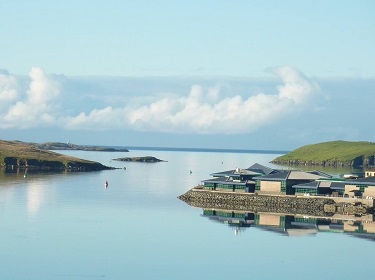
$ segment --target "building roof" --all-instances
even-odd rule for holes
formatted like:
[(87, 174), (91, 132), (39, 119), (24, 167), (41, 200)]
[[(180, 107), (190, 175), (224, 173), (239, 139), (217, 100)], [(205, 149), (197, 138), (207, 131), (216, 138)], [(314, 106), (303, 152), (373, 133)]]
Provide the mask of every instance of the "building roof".
[(230, 176), (234, 174), (250, 175), (257, 176), (264, 175), (264, 174), (261, 170), (257, 170), (243, 169), (237, 168), (235, 169), (212, 173), (211, 176), (216, 177), (223, 177)]
[(263, 176), (255, 178), (255, 180), (273, 181), (278, 180), (286, 180), (289, 174), (289, 171), (282, 171), (282, 172), (271, 174), (270, 174)]
[(370, 176), (372, 177), (361, 178), (350, 180), (345, 181), (346, 184), (358, 184), (356, 185), (360, 184), (371, 185), (375, 185), (375, 176)]
[(327, 173), (321, 171), (315, 170), (311, 171), (308, 172), (314, 174), (321, 176), (322, 177), (328, 178), (332, 178), (333, 176)]
[(201, 181), (204, 183), (214, 183), (236, 185), (242, 185), (251, 184), (255, 184), (255, 181), (249, 180), (245, 180), (239, 181), (224, 177), (217, 177), (219, 178), (214, 178)]
[(344, 182), (326, 181), (314, 181), (306, 183), (293, 185), (292, 188), (314, 189), (321, 188), (330, 188), (334, 190), (342, 190), (345, 188), (345, 184)]
[(314, 182), (311, 182), (303, 184), (297, 184), (292, 186), (292, 188), (296, 188), (311, 189), (317, 189), (319, 185), (320, 182), (316, 181), (312, 181)]
[(262, 165), (257, 163), (256, 163), (246, 169), (249, 170), (260, 173), (264, 175), (266, 175), (274, 173), (279, 172), (279, 170), (273, 169)]
[(316, 172), (308, 172), (296, 170), (292, 170), (288, 171), (282, 171), (278, 173), (262, 176), (258, 178), (255, 178), (255, 180), (273, 181), (282, 180), (317, 180), (323, 177), (323, 178), (327, 178), (328, 174), (324, 175), (325, 174), (316, 174)]
[(232, 173), (236, 170), (233, 169), (231, 170), (224, 171), (218, 172), (217, 172), (210, 174), (211, 176), (218, 177), (223, 177), (227, 176), (231, 174), (234, 174)]

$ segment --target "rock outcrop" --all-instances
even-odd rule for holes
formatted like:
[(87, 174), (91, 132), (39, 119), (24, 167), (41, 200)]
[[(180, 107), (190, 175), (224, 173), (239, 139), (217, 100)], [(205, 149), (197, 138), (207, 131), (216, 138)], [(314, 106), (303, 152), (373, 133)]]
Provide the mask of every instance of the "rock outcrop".
[(157, 158), (150, 156), (145, 156), (143, 157), (128, 157), (113, 159), (114, 160), (118, 161), (135, 162), (141, 162), (152, 163), (160, 162), (164, 161)]

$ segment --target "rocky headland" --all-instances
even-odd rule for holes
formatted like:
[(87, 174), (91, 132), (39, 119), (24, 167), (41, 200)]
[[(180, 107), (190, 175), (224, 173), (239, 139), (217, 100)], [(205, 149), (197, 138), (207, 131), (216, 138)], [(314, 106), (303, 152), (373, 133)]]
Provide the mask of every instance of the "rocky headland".
[(93, 171), (115, 169), (104, 165), (100, 163), (86, 160), (64, 155), (51, 151), (39, 149), (31, 144), (18, 141), (6, 141), (0, 140), (0, 168), (9, 169), (24, 169), (26, 168), (36, 170), (60, 170), (83, 171)]

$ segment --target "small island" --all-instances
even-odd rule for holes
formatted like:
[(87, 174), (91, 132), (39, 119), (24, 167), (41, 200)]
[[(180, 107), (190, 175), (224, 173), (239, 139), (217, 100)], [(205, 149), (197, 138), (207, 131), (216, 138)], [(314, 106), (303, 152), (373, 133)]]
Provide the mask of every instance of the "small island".
[(326, 142), (304, 146), (282, 156), (278, 157), (271, 161), (271, 163), (286, 165), (305, 165), (336, 166), (367, 167), (375, 166), (375, 143), (360, 141), (362, 142), (338, 141), (329, 141), (331, 142)]
[(60, 154), (50, 151), (36, 148), (33, 144), (16, 141), (8, 141), (0, 140), (0, 168), (9, 169), (24, 169), (26, 168), (36, 170), (60, 170), (83, 171), (95, 171), (113, 169), (112, 167), (105, 166), (97, 162), (77, 158)]
[(164, 161), (154, 157), (150, 156), (146, 156), (142, 157), (128, 157), (113, 159), (113, 160), (117, 161), (134, 162), (142, 162), (149, 163), (164, 162)]

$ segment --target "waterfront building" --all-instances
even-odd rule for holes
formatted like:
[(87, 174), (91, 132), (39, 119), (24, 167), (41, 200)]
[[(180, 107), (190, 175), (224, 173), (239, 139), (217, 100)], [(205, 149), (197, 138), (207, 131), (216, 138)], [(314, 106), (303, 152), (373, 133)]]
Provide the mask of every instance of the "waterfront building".
[(212, 173), (213, 179), (203, 180), (203, 188), (209, 190), (217, 190), (237, 192), (243, 192), (254, 193), (255, 189), (255, 182), (253, 178), (270, 174), (275, 174), (281, 171), (274, 169), (256, 163), (248, 168), (244, 169), (236, 168), (236, 169), (218, 172)]
[[(281, 172), (281, 170), (275, 169), (270, 168), (257, 163), (256, 163), (251, 166), (245, 169), (239, 169), (243, 172), (241, 173), (251, 172), (256, 176), (262, 176), (276, 173)], [(217, 172), (211, 174), (211, 176), (216, 177), (226, 177), (230, 176), (235, 173), (238, 172), (239, 168), (238, 168), (230, 170)]]
[(293, 185), (292, 187), (294, 190), (295, 195), (305, 195), (303, 196), (310, 195), (324, 195), (322, 196), (328, 195), (337, 197), (339, 196), (343, 196), (345, 192), (345, 188), (344, 179), (339, 179), (336, 178), (332, 179), (319, 179), (311, 182)]
[(255, 191), (260, 193), (279, 194), (283, 194), (290, 195), (295, 194), (295, 188), (292, 186), (299, 184), (304, 184), (315, 181), (322, 178), (331, 178), (331, 176), (327, 174), (315, 171), (309, 172), (294, 170), (284, 171), (255, 178), (256, 183), (255, 187)]
[[(237, 192), (254, 192), (255, 188), (255, 181), (252, 179), (255, 177), (261, 176), (262, 174), (245, 169), (241, 169), (237, 168), (237, 169), (227, 173), (225, 176), (214, 177), (214, 178), (202, 181), (204, 189), (211, 190), (217, 190)], [(223, 175), (223, 172), (219, 173)]]
[(315, 170), (306, 172), (298, 170), (284, 170), (272, 169), (256, 163), (248, 168), (244, 169), (237, 168), (232, 170), (217, 172), (211, 174), (212, 178), (202, 181), (203, 185), (203, 189), (210, 190), (237, 192), (272, 194), (278, 194), (304, 196), (324, 196), (371, 199), (375, 199), (375, 176), (355, 179), (335, 178), (328, 174), (320, 171)]
[(348, 180), (337, 178), (319, 179), (311, 182), (300, 184), (293, 185), (292, 187), (294, 190), (295, 195), (320, 195), (324, 196), (327, 195), (335, 197), (359, 198), (370, 199), (375, 198), (375, 177), (369, 177), (365, 178), (360, 178), (356, 179)]
[(343, 182), (345, 191), (344, 194), (347, 197), (362, 197), (366, 198), (371, 199), (375, 198), (375, 177), (366, 177), (364, 178), (360, 178), (353, 180), (348, 180)]

